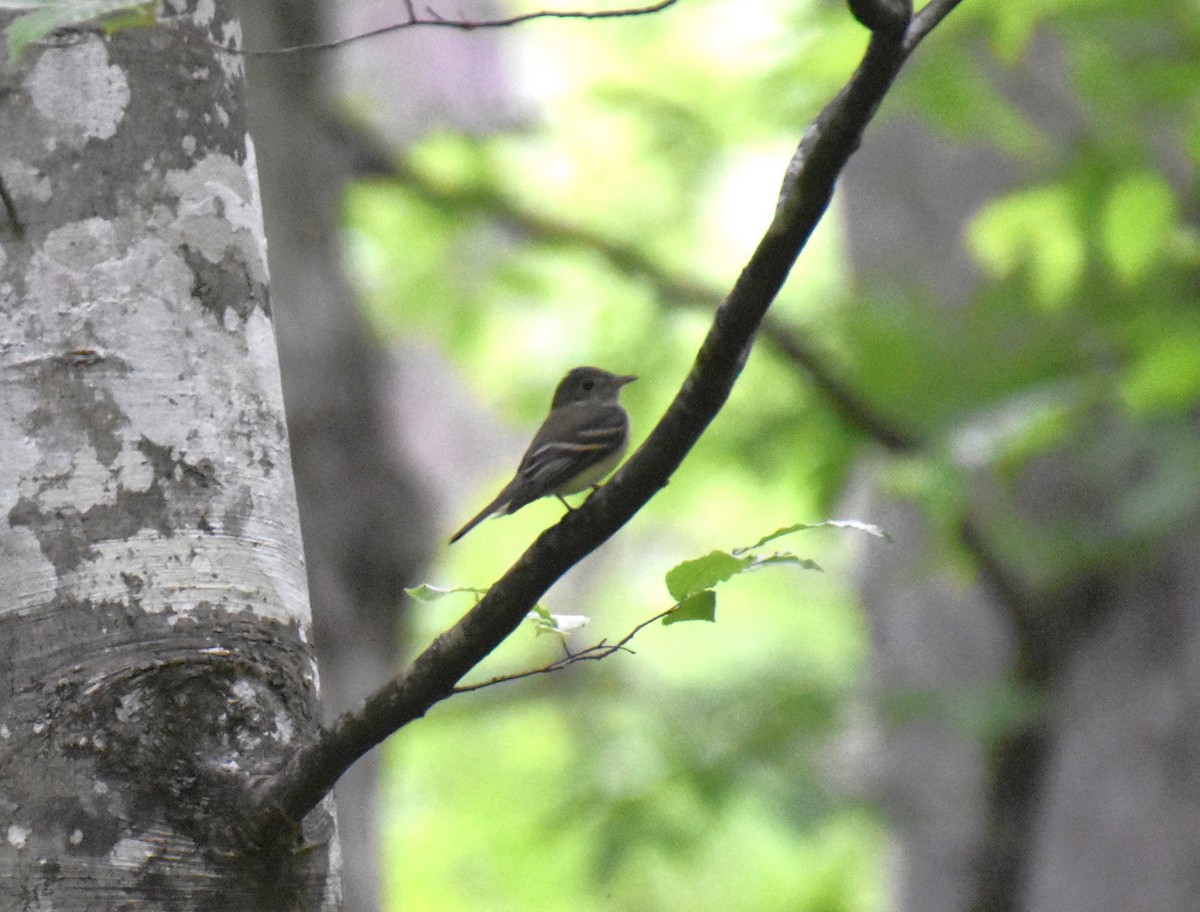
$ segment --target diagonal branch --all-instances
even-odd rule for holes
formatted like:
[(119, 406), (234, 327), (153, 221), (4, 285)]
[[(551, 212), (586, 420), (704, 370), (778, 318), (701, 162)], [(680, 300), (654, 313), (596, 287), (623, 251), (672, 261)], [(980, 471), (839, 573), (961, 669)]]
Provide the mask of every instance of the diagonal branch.
[[(909, 20), (903, 7), (897, 20), (897, 4), (878, 0), (877, 23), (864, 57), (850, 81), (806, 132), (788, 172), (776, 215), (730, 293), (717, 310), (709, 332), (682, 387), (646, 441), (610, 481), (581, 506), (539, 536), (478, 603), (453, 626), (437, 637), (404, 672), (319, 734), (317, 740), (299, 749), (285, 768), (262, 788), (250, 827), (262, 833), (281, 819), (298, 822), (321, 801), (352, 763), (385, 738), (453, 693), (457, 682), (512, 632), (547, 589), (577, 562), (613, 535), (665, 484), (726, 401), (746, 361), (762, 320), (831, 199), (835, 182), (912, 48), (931, 27), (928, 19)], [(948, 9), (958, 0), (930, 1)]]

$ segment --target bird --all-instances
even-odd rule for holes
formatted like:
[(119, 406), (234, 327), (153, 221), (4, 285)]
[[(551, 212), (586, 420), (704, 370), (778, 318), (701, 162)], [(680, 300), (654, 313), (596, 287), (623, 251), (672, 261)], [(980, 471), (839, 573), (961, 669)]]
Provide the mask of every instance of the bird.
[(638, 378), (632, 375), (617, 375), (596, 367), (584, 366), (571, 369), (559, 383), (553, 395), (550, 411), (525, 452), (513, 478), (493, 500), (450, 538), (452, 545), (491, 514), (511, 514), (533, 501), (552, 494), (571, 510), (563, 496), (596, 487), (619, 463), (628, 445), (630, 419), (618, 400), (621, 389)]

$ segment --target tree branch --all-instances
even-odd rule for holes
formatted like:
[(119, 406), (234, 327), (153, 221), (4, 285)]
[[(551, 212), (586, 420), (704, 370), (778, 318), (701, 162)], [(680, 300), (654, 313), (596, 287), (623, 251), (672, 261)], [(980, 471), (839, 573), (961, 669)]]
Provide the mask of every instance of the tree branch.
[(445, 18), (428, 6), (422, 15), (411, 0), (405, 0), (406, 18), (398, 22), (347, 37), (323, 42), (308, 43), (273, 49), (235, 49), (219, 45), (225, 52), (247, 56), (262, 57), (288, 55), (309, 52), (334, 50), (356, 42), (407, 29), (419, 27), (440, 27), (463, 31), (509, 27), (540, 19), (571, 19), (592, 20), (635, 17), (657, 13), (674, 5), (680, 0), (664, 0), (643, 6), (609, 10), (541, 10), (498, 19), (474, 20)]
[[(491, 217), (511, 225), (528, 238), (549, 245), (582, 247), (597, 254), (623, 276), (648, 282), (660, 300), (676, 306), (710, 308), (723, 294), (717, 289), (687, 277), (668, 272), (637, 244), (622, 243), (580, 224), (566, 222), (532, 210), (492, 185), (455, 186), (434, 180), (401, 158), (398, 162), (373, 134), (339, 116), (330, 116), (322, 124), (332, 140), (348, 151), (359, 174), (398, 179), (412, 194), (444, 211), (448, 209)], [(768, 314), (760, 330), (763, 336), (792, 366), (807, 376), (832, 409), (850, 430), (866, 435), (893, 452), (913, 452), (922, 444), (919, 436), (877, 408), (848, 383), (804, 331)]]
[[(358, 157), (380, 173), (397, 177), (417, 196), (442, 208), (449, 206), (465, 211), (483, 213), (514, 225), (527, 236), (543, 243), (576, 245), (595, 252), (621, 274), (649, 282), (661, 300), (685, 306), (710, 308), (722, 295), (717, 290), (687, 278), (669, 274), (637, 245), (621, 243), (580, 225), (563, 222), (530, 210), (495, 188), (485, 186), (465, 188), (439, 184), (405, 162), (396, 163), (371, 151), (369, 141), (359, 137), (366, 147)], [(842, 377), (816, 345), (803, 331), (767, 314), (762, 325), (762, 335), (793, 367), (807, 375), (816, 389), (847, 427), (871, 438), (893, 452), (911, 452), (919, 446), (918, 437), (872, 405)]]
[(901, 30), (890, 27), (874, 32), (859, 67), (845, 87), (806, 132), (789, 169), (775, 217), (717, 314), (681, 389), (645, 442), (606, 485), (538, 538), (470, 611), (433, 641), (405, 671), (321, 733), (317, 741), (299, 749), (286, 767), (262, 789), (252, 826), (262, 832), (282, 819), (297, 823), (330, 792), (335, 782), (359, 756), (454, 692), (455, 684), (519, 625), (534, 604), (560, 576), (615, 533), (666, 483), (727, 399), (745, 363), (764, 316), (829, 203), (838, 174), (860, 143), (862, 134), (906, 59), (905, 46), (915, 21)]
[(961, 0), (930, 0), (913, 18), (907, 29), (901, 44), (905, 55), (911, 54), (923, 38), (930, 32), (948, 15), (958, 6)]

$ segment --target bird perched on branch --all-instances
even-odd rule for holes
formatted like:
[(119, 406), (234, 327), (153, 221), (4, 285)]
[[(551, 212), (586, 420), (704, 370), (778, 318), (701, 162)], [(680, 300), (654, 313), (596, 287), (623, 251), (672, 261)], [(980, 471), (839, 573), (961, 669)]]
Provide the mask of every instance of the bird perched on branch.
[(515, 475), (494, 500), (461, 528), (449, 541), (455, 543), (490, 514), (510, 514), (537, 499), (554, 494), (571, 510), (563, 496), (594, 487), (617, 467), (627, 447), (629, 434), (629, 417), (619, 402), (620, 388), (637, 378), (630, 375), (616, 375), (596, 367), (577, 367), (568, 372), (556, 388), (549, 413), (523, 456)]

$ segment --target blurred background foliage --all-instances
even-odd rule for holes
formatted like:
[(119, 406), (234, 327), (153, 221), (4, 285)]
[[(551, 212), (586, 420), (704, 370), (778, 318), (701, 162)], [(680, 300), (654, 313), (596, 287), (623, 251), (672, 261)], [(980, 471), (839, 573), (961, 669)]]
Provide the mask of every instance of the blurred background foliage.
[[(1068, 563), (1118, 554), (1196, 502), (1200, 449), (1173, 421), (1196, 407), (1200, 384), (1194, 172), (1200, 145), (1200, 25), (1194, 3), (1111, 0), (965, 1), (915, 55), (879, 118), (921, 118), (947, 143), (991, 146), (1016, 166), (1017, 186), (979, 207), (961, 240), (979, 271), (970, 295), (935, 297), (899, 262), (883, 281), (851, 270), (837, 201), (777, 302), (773, 319), (811, 344), (860, 396), (922, 444), (886, 472), (884, 484), (916, 498), (949, 529), (969, 474), (986, 469), (1004, 486), (1034, 458), (1091, 433), (1097, 487), (1127, 481), (1135, 450), (1154, 449), (1156, 469), (1128, 487), (1118, 521), (1095, 531), (1092, 549), (1046, 547), (1063, 529), (1030, 530), (1011, 515), (1011, 553), (1031, 578), (1054, 579)], [(452, 362), (468, 396), (526, 437), (544, 414), (553, 385), (570, 366), (587, 363), (641, 376), (624, 394), (638, 443), (686, 374), (709, 317), (768, 223), (783, 170), (805, 126), (848, 77), (868, 37), (839, 3), (688, 0), (662, 15), (617, 22), (528, 24), (519, 35), (520, 75), (536, 97), (538, 116), (498, 135), (432, 134), (408, 151), (395, 176), (358, 182), (346, 199), (349, 263), (378, 334), (390, 342), (433, 346)], [(777, 566), (733, 581), (721, 594), (716, 623), (647, 628), (626, 655), (452, 699), (388, 744), (386, 870), (394, 908), (409, 910), (876, 910), (885, 908), (883, 823), (855, 787), (867, 730), (855, 721), (866, 635), (845, 570), (854, 550), (888, 547), (852, 532), (812, 529), (785, 543), (824, 566), (824, 574)], [(726, 408), (674, 479), (626, 530), (547, 596), (548, 609), (593, 618), (567, 641), (573, 649), (620, 635), (670, 603), (661, 577), (676, 562), (713, 549), (744, 545), (784, 524), (834, 517), (870, 434), (841, 418), (782, 347), (762, 340)], [(484, 525), (439, 558), (430, 583), (487, 586), (562, 509), (548, 501)], [(1013, 70), (1046, 58), (1070, 118), (1045, 118), (1010, 101)], [(442, 495), (447, 533), (509, 477), (520, 445)], [(562, 640), (529, 627), (489, 660), (480, 677), (541, 665), (561, 655)], [(1020, 696), (995, 694), (943, 711), (980, 740), (995, 736), (994, 720), (1025, 709)], [(417, 607), (408, 634), (414, 652), (466, 608), (450, 599)], [(1116, 413), (1133, 436), (1105, 437), (1086, 417)]]

